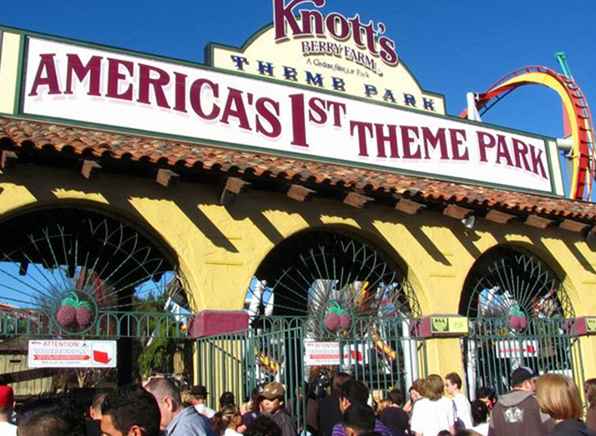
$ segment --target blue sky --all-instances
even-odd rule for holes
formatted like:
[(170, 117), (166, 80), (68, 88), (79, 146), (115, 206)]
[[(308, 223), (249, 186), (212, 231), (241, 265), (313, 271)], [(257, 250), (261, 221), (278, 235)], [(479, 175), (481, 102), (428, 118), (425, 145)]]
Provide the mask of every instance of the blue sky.
[[(558, 51), (566, 52), (573, 75), (591, 103), (596, 95), (595, 67), (596, 9), (591, 0), (541, 0), (484, 2), (465, 0), (381, 0), (327, 0), (326, 11), (338, 11), (350, 16), (358, 12), (364, 20), (384, 21), (388, 35), (397, 42), (400, 56), (424, 88), (445, 95), (449, 114), (459, 113), (465, 106), (465, 92), (482, 91), (505, 74), (527, 65), (543, 65), (559, 69), (553, 55)], [(188, 60), (202, 62), (204, 46), (210, 41), (239, 46), (254, 32), (272, 21), (272, 6), (270, 0), (230, 1), (226, 2), (194, 1), (165, 2), (156, 0), (118, 2), (107, 0), (81, 3), (67, 0), (56, 2), (30, 0), (17, 2), (4, 2), (0, 16), (0, 23), (12, 26)], [(518, 90), (490, 111), (484, 119), (493, 123), (556, 137), (562, 134), (561, 109), (558, 96), (548, 89), (533, 87)]]

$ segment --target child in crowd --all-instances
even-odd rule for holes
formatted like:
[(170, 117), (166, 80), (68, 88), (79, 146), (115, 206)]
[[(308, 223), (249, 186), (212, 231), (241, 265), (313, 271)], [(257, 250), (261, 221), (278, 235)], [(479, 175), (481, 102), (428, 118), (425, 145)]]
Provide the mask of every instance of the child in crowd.
[(221, 411), (215, 414), (212, 421), (213, 423), (213, 428), (217, 436), (240, 436), (243, 435), (236, 430), (242, 424), (242, 419), (239, 410), (234, 406), (227, 405), (223, 407)]
[(471, 403), (471, 409), (473, 424), (474, 425), (472, 429), (484, 436), (488, 435), (489, 426), (488, 419), (489, 414), (489, 410), (486, 404), (481, 400), (476, 400)]
[(409, 399), (404, 406), (403, 409), (406, 413), (411, 414), (413, 409), (413, 407), (416, 402), (417, 401), (425, 396), (426, 386), (426, 380), (421, 378), (422, 379), (416, 379), (413, 383), (409, 390)]
[(393, 389), (388, 394), (388, 398), (387, 402), (388, 404), (379, 415), (379, 417), (382, 423), (391, 430), (393, 436), (406, 436), (409, 432), (409, 416), (401, 407), (404, 401), (404, 397), (402, 393), (399, 389)]
[(443, 430), (447, 430), (454, 434), (454, 427), (455, 419), (453, 403), (451, 400), (444, 397), (444, 384), (443, 379), (438, 375), (432, 374), (427, 377), (426, 390), (426, 397), (416, 401), (414, 406), (410, 425), (413, 433), (418, 436), (434, 436)]

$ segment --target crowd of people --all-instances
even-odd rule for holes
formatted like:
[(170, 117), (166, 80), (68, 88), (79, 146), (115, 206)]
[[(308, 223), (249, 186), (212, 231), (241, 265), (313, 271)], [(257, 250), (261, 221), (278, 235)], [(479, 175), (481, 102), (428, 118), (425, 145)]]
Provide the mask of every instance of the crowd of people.
[(436, 374), (415, 381), (409, 390), (407, 400), (399, 389), (393, 389), (381, 398), (374, 398), (366, 385), (345, 373), (336, 373), (332, 380), (329, 393), (307, 400), (305, 424), (303, 429), (285, 403), (286, 391), (282, 384), (273, 382), (253, 391), (248, 403), (238, 404), (233, 393), (225, 392), (220, 396), (217, 410), (207, 407), (208, 391), (203, 385), (182, 389), (176, 380), (162, 376), (152, 378), (142, 385), (133, 385), (108, 392), (95, 393), (93, 398), (82, 396), (66, 396), (60, 399), (39, 399), (15, 413), (13, 390), (8, 386), (0, 386), (0, 436), (295, 436), (299, 434), (306, 436), (461, 436), (474, 435), (509, 436), (521, 435), (582, 436), (596, 435), (596, 379), (587, 380), (584, 387), (588, 408), (584, 411), (577, 386), (570, 378), (554, 373), (537, 376), (528, 368), (520, 367), (511, 373), (511, 391), (498, 399), (491, 388), (479, 388), (476, 400), (470, 402), (462, 390), (462, 380), (457, 373), (447, 374), (444, 378)]

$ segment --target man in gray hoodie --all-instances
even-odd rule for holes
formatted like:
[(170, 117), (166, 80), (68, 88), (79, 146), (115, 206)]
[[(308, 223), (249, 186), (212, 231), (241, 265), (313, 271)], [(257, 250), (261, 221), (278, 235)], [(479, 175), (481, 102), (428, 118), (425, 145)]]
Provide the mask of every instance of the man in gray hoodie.
[(535, 376), (531, 368), (519, 367), (511, 374), (511, 392), (501, 396), (493, 409), (490, 421), (488, 436), (544, 436), (555, 424), (548, 415), (542, 413), (534, 395), (535, 385), (534, 380)]

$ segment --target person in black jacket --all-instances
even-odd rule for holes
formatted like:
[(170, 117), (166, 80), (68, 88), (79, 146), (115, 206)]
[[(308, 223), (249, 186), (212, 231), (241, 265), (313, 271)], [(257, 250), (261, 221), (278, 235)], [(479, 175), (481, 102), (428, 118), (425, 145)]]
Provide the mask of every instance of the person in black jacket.
[(318, 426), (317, 428), (319, 436), (331, 436), (333, 427), (338, 423), (342, 422), (343, 416), (339, 408), (340, 386), (352, 378), (348, 373), (338, 372), (333, 378), (331, 389), (331, 395), (328, 396), (319, 400), (318, 404), (317, 419)]
[(409, 416), (401, 407), (404, 402), (404, 396), (398, 388), (391, 390), (388, 394), (389, 406), (382, 411), (379, 418), (383, 424), (391, 430), (393, 436), (406, 436), (409, 432)]
[(548, 436), (594, 436), (596, 433), (591, 432), (586, 426), (580, 418), (582, 414), (582, 406), (581, 401), (577, 387), (574, 382), (570, 378), (557, 374), (545, 374), (536, 380), (536, 398), (541, 410), (549, 415), (556, 423), (554, 427), (548, 434)]

